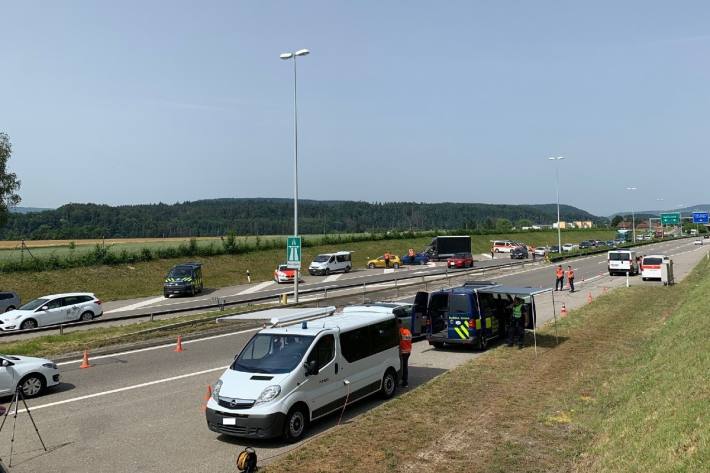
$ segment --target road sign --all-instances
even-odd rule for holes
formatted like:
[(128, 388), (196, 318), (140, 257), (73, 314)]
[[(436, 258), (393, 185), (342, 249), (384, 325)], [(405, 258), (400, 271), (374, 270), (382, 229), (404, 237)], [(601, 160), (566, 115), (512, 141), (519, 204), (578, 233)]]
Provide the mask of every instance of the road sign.
[(661, 224), (664, 225), (676, 225), (680, 224), (681, 216), (681, 214), (676, 212), (677, 213), (662, 213), (661, 216)]
[(301, 237), (293, 236), (287, 238), (287, 267), (293, 269), (301, 270)]
[(710, 216), (708, 212), (693, 212), (692, 215), (693, 219), (693, 223), (700, 224), (706, 224), (706, 225), (710, 223)]

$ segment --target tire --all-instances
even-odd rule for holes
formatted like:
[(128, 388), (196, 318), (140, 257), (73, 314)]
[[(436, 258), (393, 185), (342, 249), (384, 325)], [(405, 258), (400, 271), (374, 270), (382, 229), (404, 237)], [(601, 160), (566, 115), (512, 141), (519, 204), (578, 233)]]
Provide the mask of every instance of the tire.
[(485, 336), (481, 336), (479, 342), (479, 347), (481, 351), (485, 351), (487, 349), (488, 345), (488, 341)]
[(330, 271), (329, 268), (326, 268), (324, 272), (325, 277), (326, 276), (329, 276), (330, 275)]
[(371, 269), (375, 269), (375, 267), (374, 263), (370, 263), (369, 265), (368, 263), (368, 268)]
[(433, 342), (432, 345), (437, 349), (443, 349), (444, 347), (444, 343), (440, 342)]
[(306, 411), (303, 407), (296, 405), (289, 412), (285, 420), (284, 431), (284, 438), (291, 443), (296, 442), (302, 438), (307, 427), (308, 421)]
[(398, 263), (394, 263), (393, 266), (394, 269), (399, 269), (400, 265)]
[(346, 266), (345, 271), (345, 273), (349, 273), (351, 270), (351, 266)]
[(388, 369), (385, 373), (383, 377), (381, 387), (380, 394), (383, 399), (389, 399), (393, 397), (396, 392), (397, 386), (397, 376), (393, 369)]
[(189, 295), (192, 297), (194, 297), (196, 293), (196, 289), (194, 285), (192, 285), (190, 289)]
[(610, 271), (609, 272), (609, 276), (614, 276), (614, 272)]
[(38, 325), (36, 320), (32, 319), (27, 319), (21, 323), (20, 328), (20, 329), (25, 330), (30, 329), (37, 328)]
[(16, 309), (16, 307), (11, 305), (6, 308), (5, 312), (8, 312)]
[(90, 321), (94, 318), (94, 314), (90, 311), (85, 311), (85, 312), (81, 314), (80, 319), (82, 321)]
[(22, 389), (22, 394), (27, 398), (32, 398), (38, 396), (44, 392), (46, 388), (46, 382), (43, 376), (39, 374), (33, 373), (28, 375), (27, 375), (21, 379), (17, 386), (20, 389)]

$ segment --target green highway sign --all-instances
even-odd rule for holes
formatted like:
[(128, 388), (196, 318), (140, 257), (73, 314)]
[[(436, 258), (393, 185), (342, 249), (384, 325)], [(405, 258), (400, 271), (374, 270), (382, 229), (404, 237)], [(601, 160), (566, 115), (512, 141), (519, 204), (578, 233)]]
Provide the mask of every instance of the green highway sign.
[(681, 213), (675, 212), (677, 213), (662, 213), (660, 217), (661, 217), (661, 224), (664, 225), (676, 225), (680, 224), (681, 217)]
[(292, 236), (287, 238), (287, 267), (293, 269), (301, 270), (301, 237)]

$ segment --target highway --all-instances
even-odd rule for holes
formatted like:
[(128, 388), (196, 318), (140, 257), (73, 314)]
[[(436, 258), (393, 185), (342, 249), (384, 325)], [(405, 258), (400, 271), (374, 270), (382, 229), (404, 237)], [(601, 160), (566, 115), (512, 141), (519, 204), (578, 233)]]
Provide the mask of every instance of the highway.
[[(60, 363), (64, 383), (59, 388), (29, 403), (39, 431), (51, 451), (43, 452), (29, 419), (22, 411), (18, 417), (12, 472), (161, 472), (234, 471), (233, 461), (246, 442), (217, 435), (207, 429), (201, 404), (208, 385), (213, 383), (256, 329), (252, 329), (185, 342), (183, 353), (175, 353), (171, 344), (93, 358), (91, 369), (79, 369), (79, 359)], [(603, 288), (611, 289), (625, 285), (625, 277), (608, 277), (605, 264), (606, 254), (570, 260), (576, 270), (580, 290), (578, 294), (558, 293), (557, 298), (567, 303), (570, 308), (584, 304), (587, 290), (599, 294)], [(417, 342), (412, 356), (410, 389), (480, 354), (469, 350), (433, 350), (424, 342)], [(695, 246), (688, 239), (651, 245), (640, 249), (641, 253), (664, 253), (674, 255), (677, 277), (683, 277), (709, 249)], [(501, 283), (520, 286), (551, 287), (554, 283), (553, 266), (542, 264), (522, 269), (511, 269), (509, 274), (496, 278)], [(275, 456), (297, 447), (274, 441), (248, 442), (258, 449), (260, 464), (266, 463)], [(0, 455), (7, 464), (12, 423), (10, 418), (0, 434)], [(348, 422), (361, 413), (379, 404), (380, 400), (370, 400), (347, 409), (343, 422)], [(334, 427), (338, 416), (332, 416), (313, 426), (310, 436), (319, 435)], [(542, 303), (537, 312), (547, 312), (539, 321), (552, 316)], [(643, 282), (637, 277), (631, 279), (632, 284), (660, 284), (653, 282)]]

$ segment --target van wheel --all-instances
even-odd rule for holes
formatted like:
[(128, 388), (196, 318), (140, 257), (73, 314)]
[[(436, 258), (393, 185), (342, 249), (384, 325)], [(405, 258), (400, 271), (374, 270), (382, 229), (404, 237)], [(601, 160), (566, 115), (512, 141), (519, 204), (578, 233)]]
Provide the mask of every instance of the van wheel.
[(374, 269), (375, 267), (374, 263), (370, 263), (369, 265), (368, 263), (368, 268), (370, 269)]
[(485, 351), (486, 350), (488, 345), (488, 341), (486, 337), (481, 335), (479, 343), (479, 347), (481, 351)]
[(307, 425), (307, 419), (305, 411), (303, 407), (297, 405), (292, 408), (287, 415), (285, 423), (284, 436), (288, 442), (296, 442), (302, 438)]
[(440, 342), (435, 342), (431, 344), (437, 349), (443, 349), (444, 347), (444, 343)]
[(345, 269), (345, 273), (346, 273), (350, 272), (351, 268), (351, 266), (346, 266)]
[(385, 399), (389, 399), (393, 397), (396, 391), (397, 385), (397, 377), (395, 373), (392, 369), (388, 369), (384, 375), (382, 380), (381, 391), (380, 390), (381, 396)]
[(330, 271), (329, 268), (326, 268), (324, 272), (325, 277), (326, 276), (329, 276), (330, 275)]

